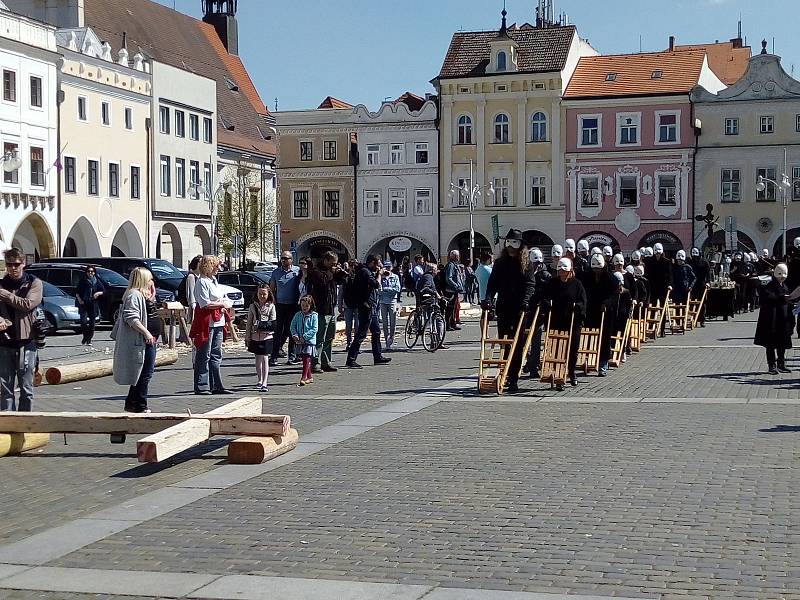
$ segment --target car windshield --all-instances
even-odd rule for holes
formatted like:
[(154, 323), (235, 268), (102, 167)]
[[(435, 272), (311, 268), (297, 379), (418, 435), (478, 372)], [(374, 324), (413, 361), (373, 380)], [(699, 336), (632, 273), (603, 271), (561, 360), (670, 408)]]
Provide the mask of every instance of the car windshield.
[(153, 274), (157, 279), (184, 279), (184, 274), (172, 264), (165, 260), (155, 259), (147, 259), (145, 262)]
[(67, 296), (67, 294), (62, 290), (54, 285), (47, 282), (43, 281), (43, 297)]
[(97, 275), (100, 281), (108, 285), (117, 286), (123, 286), (127, 287), (128, 283), (127, 279), (118, 273), (109, 269), (97, 267), (96, 269)]

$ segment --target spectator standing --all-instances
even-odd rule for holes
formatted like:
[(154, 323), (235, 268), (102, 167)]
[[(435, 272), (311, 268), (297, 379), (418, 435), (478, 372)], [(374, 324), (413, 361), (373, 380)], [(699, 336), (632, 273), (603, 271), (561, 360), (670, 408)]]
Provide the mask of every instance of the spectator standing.
[(307, 278), (308, 276), (308, 271), (311, 266), (311, 259), (306, 257), (300, 259), (299, 264), (299, 270), (300, 274), (298, 286), (298, 293), (300, 299), (310, 293), (310, 285)]
[(311, 266), (307, 272), (307, 279), (318, 317), (318, 323), (316, 343), (316, 351), (312, 359), (313, 373), (334, 372), (339, 370), (332, 365), (332, 348), (336, 330), (337, 290), (339, 284), (345, 282), (346, 276), (344, 272), (338, 265), (338, 257), (333, 251), (328, 251), (322, 257), (317, 267)]
[(313, 358), (316, 354), (316, 344), (318, 324), (318, 315), (315, 311), (313, 296), (307, 295), (302, 297), (299, 302), (300, 309), (294, 316), (290, 326), (290, 332), (299, 356), (302, 360), (302, 374), (298, 387), (313, 383), (313, 378), (311, 365)]
[(81, 326), (82, 340), (81, 344), (87, 346), (91, 346), (95, 330), (96, 321), (99, 311), (99, 300), (104, 293), (102, 285), (96, 276), (96, 268), (90, 265), (86, 267), (84, 275), (79, 282), (76, 291), (76, 303), (79, 310)]
[(381, 286), (379, 271), (379, 261), (376, 256), (371, 255), (367, 257), (366, 263), (358, 268), (353, 278), (353, 300), (357, 307), (358, 315), (358, 328), (354, 339), (349, 349), (346, 367), (356, 369), (363, 368), (356, 362), (361, 344), (366, 338), (368, 331), (371, 335), (372, 351), (374, 364), (377, 365), (389, 363), (392, 359), (382, 356), (380, 338), (381, 332), (378, 320), (378, 292)]
[(457, 307), (460, 301), (460, 295), (464, 290), (464, 282), (459, 265), (460, 253), (456, 250), (452, 250), (448, 256), (448, 262), (444, 271), (444, 295), (448, 302), (446, 314), (446, 323), (449, 331), (458, 330), (462, 328), (457, 324)]
[[(222, 344), (226, 322), (225, 313), (233, 306), (217, 284), (216, 275), (221, 264), (217, 257), (207, 255), (202, 258), (199, 265), (199, 275), (195, 288), (196, 310), (190, 333), (197, 351), (194, 367), (194, 393), (206, 395), (213, 394), (227, 394), (232, 393), (225, 389), (221, 378)], [(202, 381), (207, 375), (210, 391), (201, 390)]]
[(492, 255), (488, 253), (483, 253), (480, 258), (480, 263), (475, 272), (476, 280), (478, 287), (478, 299), (480, 303), (486, 300), (486, 295), (488, 283), (492, 270)]
[(188, 309), (187, 311), (190, 324), (193, 317), (193, 312), (196, 305), (195, 292), (196, 283), (199, 273), (199, 265), (203, 255), (197, 255), (189, 262), (189, 272), (186, 278), (185, 285), (186, 304)]
[[(25, 272), (25, 254), (15, 247), (3, 252), (7, 274), (0, 282), (0, 411), (15, 410), (32, 411), (34, 391), (33, 383), (37, 360), (37, 353), (35, 325), (36, 319), (35, 312), (42, 302), (43, 288), (41, 280)], [(17, 405), (14, 391), (18, 380), (20, 389), (19, 402)]]
[(348, 354), (355, 334), (358, 328), (358, 310), (357, 301), (355, 295), (355, 272), (359, 266), (355, 261), (351, 261), (345, 264), (345, 274), (343, 279), (339, 310), (341, 315), (345, 322), (345, 333), (347, 345), (345, 350)]
[(128, 289), (124, 294), (118, 316), (110, 336), (115, 342), (113, 361), (113, 380), (120, 385), (128, 385), (129, 389), (125, 402), (125, 411), (136, 413), (150, 412), (147, 403), (148, 387), (155, 367), (156, 347), (156, 340), (149, 327), (147, 300), (153, 301), (155, 292), (151, 271), (143, 267), (137, 267), (130, 272)]
[(276, 309), (268, 284), (262, 284), (258, 288), (254, 302), (249, 306), (245, 335), (248, 351), (254, 354), (259, 391), (265, 393), (268, 389), (268, 380), (269, 370), (268, 357), (271, 351), (269, 344), (272, 340), (276, 321)]
[(284, 251), (281, 256), (279, 266), (272, 272), (269, 285), (275, 299), (276, 315), (276, 324), (269, 366), (276, 366), (278, 358), (287, 356), (280, 351), (283, 344), (289, 337), (288, 346), (288, 359), (287, 364), (294, 364), (295, 360), (294, 345), (289, 332), (289, 328), (294, 315), (298, 312), (300, 273), (300, 269), (292, 264), (293, 258), (291, 252)]
[(385, 345), (386, 350), (390, 351), (393, 345), (396, 328), (397, 304), (401, 289), (399, 277), (391, 269), (392, 265), (388, 260), (384, 264), (384, 269), (381, 278), (381, 286), (379, 294), (380, 312), (383, 329)]

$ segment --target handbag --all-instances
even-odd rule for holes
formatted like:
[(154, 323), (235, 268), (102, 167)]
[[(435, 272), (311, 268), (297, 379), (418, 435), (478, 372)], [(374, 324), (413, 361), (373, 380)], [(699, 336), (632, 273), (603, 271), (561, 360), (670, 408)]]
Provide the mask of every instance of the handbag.
[(274, 332), (275, 326), (275, 320), (259, 320), (256, 329), (261, 332)]

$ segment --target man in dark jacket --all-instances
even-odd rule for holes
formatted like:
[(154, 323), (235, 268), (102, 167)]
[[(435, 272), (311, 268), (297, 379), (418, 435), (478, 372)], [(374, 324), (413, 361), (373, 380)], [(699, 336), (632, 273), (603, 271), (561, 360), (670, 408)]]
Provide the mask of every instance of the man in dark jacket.
[[(544, 263), (543, 254), (539, 248), (533, 248), (530, 253), (530, 260), (534, 270), (534, 290), (530, 297), (528, 310), (529, 314), (527, 328), (534, 328), (534, 331), (530, 353), (527, 363), (522, 372), (530, 372), (531, 378), (539, 379), (540, 371), (542, 339), (547, 318), (547, 307), (545, 291), (549, 280), (552, 276)], [(536, 314), (537, 307), (539, 311), (538, 320), (533, 324), (532, 320)]]
[[(581, 282), (585, 290), (587, 298), (586, 320), (585, 325), (590, 328), (599, 328), (604, 321), (603, 316), (607, 301), (617, 288), (616, 281), (606, 268), (605, 259), (601, 254), (594, 254), (591, 259), (591, 272), (582, 274)], [(607, 374), (610, 351), (610, 328), (608, 323), (604, 323), (600, 339), (599, 366), (599, 376), (604, 378)]]
[(653, 306), (658, 301), (663, 308), (669, 288), (672, 286), (672, 263), (666, 258), (662, 244), (656, 243), (654, 246), (654, 256), (645, 260), (645, 267), (650, 287), (650, 301)]
[(371, 341), (374, 364), (377, 365), (390, 363), (391, 359), (382, 355), (381, 344), (381, 331), (378, 319), (378, 291), (380, 287), (379, 260), (374, 254), (367, 257), (366, 262), (357, 269), (353, 281), (353, 300), (357, 307), (358, 313), (358, 328), (354, 339), (349, 349), (346, 366), (352, 369), (359, 369), (363, 367), (356, 362), (362, 342), (366, 339), (368, 331), (371, 335)]
[[(42, 302), (43, 288), (41, 280), (24, 272), (25, 264), (25, 254), (17, 248), (11, 248), (4, 253), (7, 274), (0, 282), (0, 411), (14, 410), (31, 411), (34, 391), (34, 376), (37, 360), (36, 334), (35, 330), (36, 310)], [(16, 406), (14, 391), (18, 380), (20, 390), (19, 402)]]
[(316, 344), (317, 355), (313, 360), (313, 369), (314, 373), (333, 372), (339, 370), (331, 364), (332, 354), (332, 346), (336, 331), (337, 289), (339, 284), (344, 284), (346, 280), (346, 275), (340, 268), (338, 264), (338, 256), (329, 250), (322, 257), (318, 266), (309, 269), (307, 275), (307, 288), (314, 299), (316, 311), (318, 315), (318, 328)]

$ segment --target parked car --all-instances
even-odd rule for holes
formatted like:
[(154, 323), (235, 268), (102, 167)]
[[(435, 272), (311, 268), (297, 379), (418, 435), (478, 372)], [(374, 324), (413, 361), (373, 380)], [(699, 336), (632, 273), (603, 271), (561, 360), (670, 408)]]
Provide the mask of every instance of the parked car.
[(264, 271), (270, 273), (278, 267), (277, 261), (253, 261), (252, 264), (245, 265), (245, 268), (249, 267), (248, 271)]
[(80, 317), (75, 298), (67, 294), (59, 288), (43, 280), (43, 293), (42, 308), (54, 332), (63, 329), (71, 329), (76, 331), (80, 329)]
[[(46, 263), (37, 263), (26, 267), (26, 271), (55, 286), (67, 294), (74, 297), (77, 292), (77, 286), (85, 272), (86, 264), (70, 263), (52, 263), (49, 258)], [(96, 266), (96, 275), (104, 289), (104, 293), (99, 302), (101, 321), (114, 322), (116, 314), (128, 285), (127, 279), (115, 271), (102, 267)], [(156, 287), (157, 301), (162, 302), (172, 300), (174, 296), (173, 292)]]
[(219, 283), (232, 286), (243, 292), (244, 296), (244, 305), (249, 306), (254, 301), (258, 287), (264, 283), (268, 283), (270, 278), (270, 272), (262, 271), (229, 271), (225, 272), (220, 272), (217, 276)]
[(63, 258), (47, 259), (52, 263), (58, 263), (62, 262), (86, 265), (90, 264), (110, 269), (127, 278), (132, 270), (137, 267), (144, 267), (149, 269), (153, 275), (156, 286), (175, 294), (183, 281), (185, 275), (171, 263), (163, 259), (127, 257), (84, 257), (80, 258)]
[[(229, 273), (230, 272), (219, 272), (217, 277), (219, 286), (227, 298), (232, 301), (234, 312), (245, 310), (245, 294), (239, 289), (225, 284), (221, 275)], [(189, 271), (181, 269), (180, 271), (185, 277)]]

